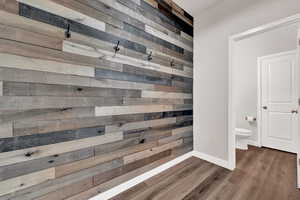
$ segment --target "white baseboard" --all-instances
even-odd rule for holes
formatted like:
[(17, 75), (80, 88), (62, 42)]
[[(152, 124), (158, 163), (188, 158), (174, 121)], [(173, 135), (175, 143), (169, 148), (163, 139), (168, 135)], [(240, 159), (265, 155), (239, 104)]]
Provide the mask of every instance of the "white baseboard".
[(210, 155), (195, 151), (193, 151), (193, 156), (197, 157), (203, 160), (205, 160), (212, 163), (222, 167), (226, 168), (230, 170), (233, 170), (233, 168), (230, 164), (229, 161), (221, 159), (216, 157), (210, 156)]
[(253, 140), (249, 140), (248, 143), (248, 144), (252, 146), (261, 147), (261, 146), (258, 142)]
[(89, 200), (107, 200), (129, 189), (162, 172), (172, 167), (189, 158), (193, 156), (207, 161), (225, 168), (232, 170), (230, 167), (229, 162), (224, 160), (207, 155), (196, 151), (191, 151), (166, 163), (147, 172), (130, 180), (115, 187), (92, 198)]
[(193, 156), (194, 152), (195, 151), (191, 151), (164, 164), (151, 170), (150, 171), (145, 173), (130, 180), (115, 187), (92, 198), (89, 200), (107, 200), (121, 193), (150, 178), (172, 167), (189, 158)]

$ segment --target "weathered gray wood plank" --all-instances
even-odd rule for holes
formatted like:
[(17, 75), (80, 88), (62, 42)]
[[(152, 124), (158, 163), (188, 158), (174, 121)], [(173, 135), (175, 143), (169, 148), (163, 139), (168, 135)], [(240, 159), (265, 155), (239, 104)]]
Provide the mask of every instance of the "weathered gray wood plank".
[(55, 167), (60, 165), (74, 162), (80, 160), (86, 159), (90, 157), (94, 156), (94, 149), (95, 148), (92, 147), (88, 148), (84, 148), (77, 151), (69, 152), (46, 157), (29, 161), (27, 161), (10, 165), (0, 167), (0, 181), (1, 181), (15, 177), (16, 177), (42, 170)]
[(154, 90), (156, 85), (151, 84), (139, 83), (135, 83), (126, 81), (122, 81), (106, 79), (93, 79), (86, 77), (76, 76), (64, 74), (50, 73), (41, 72), (37, 71), (25, 70), (12, 69), (4, 68), (0, 67), (0, 80), (3, 81), (23, 82), (32, 83), (57, 84), (55, 85), (69, 85), (86, 87), (109, 88), (127, 89), (140, 90)]
[(103, 106), (107, 106), (122, 105), (123, 102), (121, 98), (99, 97), (54, 97), (42, 96), (28, 97), (24, 96), (10, 97), (4, 97), (6, 96), (0, 98), (0, 110), (4, 111), (7, 110), (23, 110), (38, 109), (45, 108), (43, 109), (52, 108), (61, 108), (82, 107)]
[(79, 172), (75, 173), (48, 181), (20, 191), (2, 197), (2, 199), (21, 200), (28, 200), (35, 199), (48, 193), (51, 192), (58, 190), (61, 188), (74, 183), (78, 182), (87, 178), (92, 177), (98, 174), (104, 173), (110, 170), (112, 170), (119, 167), (123, 165), (123, 161), (121, 159), (117, 159), (109, 162), (103, 163), (94, 167), (79, 171)]
[(132, 90), (120, 89), (100, 88), (84, 87), (66, 86), (62, 85), (44, 84), (29, 83), (15, 82), (3, 82), (3, 96), (47, 96), (70, 97), (103, 97), (120, 98), (122, 97), (137, 98), (141, 97), (141, 90)]
[(122, 140), (123, 138), (123, 133), (121, 132), (115, 132), (117, 133), (104, 134), (106, 135), (89, 138), (88, 138), (72, 141), (60, 143), (31, 148), (25, 149), (9, 152), (1, 153), (0, 156), (0, 167), (12, 164), (19, 163), (26, 161), (33, 160), (49, 156), (68, 152), (75, 151), (80, 149), (107, 143), (115, 141)]
[(49, 0), (40, 1), (38, 0), (18, 0), (19, 2), (27, 4), (39, 9), (42, 9), (46, 11), (56, 15), (57, 16), (61, 16), (63, 17), (79, 23), (85, 25), (89, 26), (101, 31), (105, 31), (105, 23), (99, 20), (100, 19), (97, 20), (89, 16), (83, 14), (73, 9), (68, 8)]
[(46, 133), (15, 137), (4, 138), (0, 139), (0, 153), (13, 151), (40, 146), (65, 142), (77, 140), (87, 138), (93, 137), (100, 136), (105, 134), (105, 127), (103, 126), (101, 127), (94, 127), (63, 131)]

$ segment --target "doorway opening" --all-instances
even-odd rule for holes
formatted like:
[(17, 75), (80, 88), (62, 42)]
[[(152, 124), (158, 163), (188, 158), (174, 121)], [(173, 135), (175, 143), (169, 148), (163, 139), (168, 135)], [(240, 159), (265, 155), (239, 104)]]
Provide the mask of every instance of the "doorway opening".
[[(300, 117), (298, 117), (299, 106), (300, 82), (298, 77), (300, 77), (299, 63), (300, 27), (300, 15), (296, 15), (232, 36), (229, 39), (229, 117), (228, 132), (229, 160), (232, 169), (236, 168), (236, 148), (247, 150), (248, 145), (260, 147), (266, 147), (298, 154), (300, 147), (299, 125)], [(298, 187), (300, 187), (300, 178), (299, 153), (297, 158), (298, 176)]]

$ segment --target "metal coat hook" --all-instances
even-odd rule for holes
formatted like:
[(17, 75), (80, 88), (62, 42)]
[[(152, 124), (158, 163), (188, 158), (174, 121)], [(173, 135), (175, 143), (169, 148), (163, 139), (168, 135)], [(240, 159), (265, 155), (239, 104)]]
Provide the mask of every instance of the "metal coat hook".
[(175, 66), (174, 60), (172, 59), (170, 63), (170, 66), (173, 67)]
[(24, 154), (26, 158), (27, 157), (30, 157), (39, 152), (37, 151), (30, 151)]
[(65, 32), (65, 37), (67, 38), (71, 38), (70, 25), (68, 22), (67, 26), (67, 30)]
[(119, 47), (120, 41), (118, 41), (117, 45), (112, 48), (116, 51), (115, 52), (114, 57), (117, 53), (118, 51), (119, 53), (120, 49)]
[(148, 61), (151, 61), (153, 59), (152, 56), (152, 51), (151, 51), (147, 58)]
[(68, 110), (72, 110), (72, 108), (61, 108), (61, 110), (60, 108), (61, 112), (68, 111)]

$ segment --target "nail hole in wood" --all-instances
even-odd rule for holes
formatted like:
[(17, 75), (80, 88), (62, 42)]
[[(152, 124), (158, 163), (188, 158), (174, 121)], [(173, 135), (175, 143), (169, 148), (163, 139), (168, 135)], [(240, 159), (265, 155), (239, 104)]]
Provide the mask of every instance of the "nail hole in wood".
[(119, 127), (123, 126), (123, 123), (119, 123), (118, 126)]
[(24, 155), (27, 157), (31, 157), (34, 153), (35, 152), (28, 152)]
[(83, 89), (81, 88), (77, 88), (77, 91), (83, 91)]
[(49, 160), (48, 163), (54, 163), (54, 160)]
[(65, 111), (70, 110), (73, 108), (62, 108), (61, 111)]
[(53, 155), (53, 157), (60, 157), (58, 156), (60, 155), (57, 154)]

